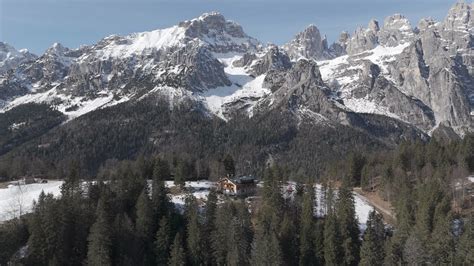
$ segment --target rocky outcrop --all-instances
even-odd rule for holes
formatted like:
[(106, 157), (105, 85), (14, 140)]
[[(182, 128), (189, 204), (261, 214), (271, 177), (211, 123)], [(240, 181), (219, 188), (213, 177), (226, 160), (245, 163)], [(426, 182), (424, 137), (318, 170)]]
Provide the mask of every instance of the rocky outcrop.
[(449, 11), (447, 16), (444, 20), (441, 33), (444, 39), (448, 41), (453, 52), (460, 49), (472, 49), (474, 42), (473, 36), (474, 32), (474, 21), (473, 14), (474, 16), (473, 8), (474, 4), (468, 4), (463, 1), (459, 1)]
[(369, 24), (367, 29), (362, 28), (358, 28), (348, 42), (347, 47), (347, 53), (351, 55), (357, 54), (375, 48), (378, 44), (378, 36), (379, 28), (377, 20), (370, 20)]
[(38, 57), (27, 50), (22, 50), (18, 51), (13, 47), (6, 43), (0, 41), (0, 76), (5, 74), (9, 71), (15, 69), (23, 63), (31, 62)]
[(281, 49), (277, 46), (271, 46), (268, 50), (263, 57), (260, 58), (251, 65), (251, 71), (252, 75), (257, 76), (264, 74), (271, 70), (276, 71), (280, 71), (289, 69), (292, 65), (290, 59), (284, 50)]
[(293, 40), (289, 43), (283, 46), (283, 47), (287, 52), (291, 59), (296, 61), (300, 59), (310, 59), (319, 60), (332, 58), (334, 57), (329, 50), (327, 41), (326, 37), (322, 37), (320, 31), (316, 26), (311, 24), (303, 31), (297, 34)]
[(323, 117), (330, 117), (334, 119), (338, 117), (334, 102), (330, 98), (331, 92), (325, 85), (323, 81), (317, 64), (313, 61), (302, 59), (297, 62), (289, 69), (276, 74), (274, 78), (278, 83), (272, 83), (268, 81), (268, 86), (277, 87), (272, 95), (260, 103), (258, 108), (262, 111), (268, 109), (281, 108), (295, 112), (299, 110), (308, 110)]
[(393, 46), (397, 46), (404, 43), (412, 41), (415, 36), (411, 25), (407, 18), (400, 14), (396, 14), (385, 18), (383, 26), (378, 33), (378, 44), (391, 47)]
[(226, 20), (224, 16), (217, 12), (213, 12), (204, 14), (197, 18), (189, 21), (180, 22), (179, 26), (185, 29), (185, 36), (190, 39), (200, 39), (205, 41), (209, 45), (209, 49), (213, 52), (221, 53), (236, 52), (246, 52), (252, 49), (256, 49), (259, 44), (257, 40), (250, 37), (245, 33), (240, 25), (234, 22)]
[(329, 49), (331, 54), (335, 57), (338, 57), (346, 54), (348, 43), (350, 39), (350, 37), (349, 33), (345, 32), (342, 32), (339, 37), (338, 41), (332, 44)]

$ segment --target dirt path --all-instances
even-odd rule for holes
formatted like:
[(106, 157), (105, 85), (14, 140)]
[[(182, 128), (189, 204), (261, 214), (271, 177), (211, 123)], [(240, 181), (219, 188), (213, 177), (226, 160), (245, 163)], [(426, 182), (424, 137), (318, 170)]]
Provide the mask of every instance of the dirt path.
[(375, 192), (365, 192), (360, 188), (354, 188), (354, 192), (360, 197), (364, 199), (369, 203), (383, 215), (386, 222), (391, 224), (395, 223), (396, 219), (395, 215), (392, 210), (392, 207), (390, 203), (381, 199)]

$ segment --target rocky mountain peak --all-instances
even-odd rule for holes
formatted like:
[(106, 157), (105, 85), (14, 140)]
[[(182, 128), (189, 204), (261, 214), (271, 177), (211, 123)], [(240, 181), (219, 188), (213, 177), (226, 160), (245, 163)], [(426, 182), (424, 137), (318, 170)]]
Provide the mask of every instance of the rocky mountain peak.
[(350, 38), (350, 34), (346, 31), (343, 31), (340, 35), (338, 41), (340, 43), (347, 43), (347, 42)]
[(421, 32), (423, 32), (427, 30), (428, 29), (435, 27), (437, 23), (437, 21), (430, 17), (428, 18), (422, 18), (419, 22), (417, 26), (417, 30)]
[(3, 74), (9, 70), (15, 68), (21, 64), (21, 63), (34, 60), (37, 56), (31, 53), (27, 49), (23, 49), (19, 51), (12, 46), (4, 42), (0, 42), (0, 75)]
[(283, 47), (288, 53), (291, 59), (295, 61), (301, 58), (311, 59), (318, 60), (331, 58), (332, 56), (329, 51), (326, 37), (321, 35), (320, 31), (314, 24), (310, 24), (306, 29), (296, 35), (294, 39)]
[(384, 24), (380, 31), (379, 36), (379, 43), (386, 46), (397, 46), (403, 43), (410, 41), (414, 38), (414, 32), (410, 23), (408, 19), (404, 16), (400, 14), (395, 14), (388, 17), (384, 20)]
[(275, 45), (271, 45), (268, 49), (264, 56), (257, 60), (252, 66), (252, 74), (256, 76), (262, 75), (270, 70), (281, 71), (291, 68), (292, 65), (289, 57), (286, 52), (282, 49)]
[(468, 31), (473, 32), (474, 23), (474, 19), (472, 17), (472, 12), (474, 3), (468, 4), (463, 1), (459, 1), (453, 5), (453, 6), (449, 11), (447, 16), (444, 21), (444, 25), (446, 30), (459, 31)]
[(217, 12), (211, 12), (209, 13), (205, 13), (197, 18), (179, 23), (180, 27), (186, 28), (186, 35), (189, 37), (193, 37), (198, 38), (204, 35), (208, 34), (212, 32), (219, 33), (226, 33), (233, 37), (238, 38), (243, 38), (248, 37), (244, 32), (240, 25), (232, 21), (227, 21), (223, 15)]
[(394, 14), (385, 18), (383, 28), (388, 29), (397, 29), (403, 31), (407, 31), (411, 29), (411, 25), (409, 21), (406, 17), (401, 14)]
[(212, 12), (208, 13), (205, 13), (197, 18), (179, 23), (178, 27), (184, 29), (184, 34), (187, 39), (198, 39), (209, 45), (214, 52), (226, 53), (227, 52), (246, 52), (250, 49), (255, 49), (259, 46), (259, 42), (255, 39), (248, 36), (240, 25), (232, 21), (228, 20), (221, 14), (217, 12)]
[(361, 27), (357, 28), (353, 35), (348, 42), (347, 47), (347, 53), (352, 55), (360, 53), (364, 51), (372, 49), (376, 47), (378, 43), (377, 31), (374, 31), (376, 23), (371, 22), (373, 23), (369, 23), (369, 28), (365, 29)]
[(62, 56), (69, 51), (69, 49), (65, 47), (60, 43), (56, 42), (51, 47), (47, 49), (45, 53), (47, 54), (54, 55)]
[(378, 32), (380, 29), (378, 21), (374, 19), (373, 19), (371, 20), (370, 20), (368, 25), (368, 29), (375, 32)]
[(16, 49), (15, 49), (11, 46), (8, 44), (4, 42), (0, 42), (0, 52), (5, 53), (12, 52), (16, 52)]

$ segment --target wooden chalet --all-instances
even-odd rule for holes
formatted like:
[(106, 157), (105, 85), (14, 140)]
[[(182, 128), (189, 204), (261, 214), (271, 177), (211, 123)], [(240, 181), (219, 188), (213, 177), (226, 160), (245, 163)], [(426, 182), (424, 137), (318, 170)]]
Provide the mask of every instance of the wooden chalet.
[(218, 180), (217, 188), (220, 192), (227, 195), (240, 196), (246, 196), (254, 194), (256, 191), (257, 186), (256, 185), (257, 183), (254, 177), (250, 176), (242, 176), (236, 178), (228, 177), (222, 178), (219, 182)]

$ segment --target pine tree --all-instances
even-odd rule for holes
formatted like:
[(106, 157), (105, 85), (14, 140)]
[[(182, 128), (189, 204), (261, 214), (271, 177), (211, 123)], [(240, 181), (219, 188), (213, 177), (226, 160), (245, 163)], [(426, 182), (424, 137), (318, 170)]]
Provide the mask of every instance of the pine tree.
[(192, 265), (198, 265), (203, 264), (205, 260), (203, 254), (202, 238), (201, 225), (199, 221), (199, 215), (198, 211), (199, 207), (195, 197), (191, 195), (186, 200), (186, 215), (187, 223), (186, 227), (187, 237), (186, 241), (187, 245), (187, 250), (189, 255), (190, 261)]
[(114, 265), (128, 265), (133, 264), (135, 258), (138, 252), (135, 244), (136, 240), (133, 223), (126, 213), (116, 215), (113, 225), (113, 235), (112, 239), (114, 244), (113, 245), (112, 257)]
[(281, 188), (280, 183), (276, 176), (274, 176), (273, 169), (266, 169), (264, 176), (264, 180), (263, 193), (262, 198), (261, 207), (257, 215), (257, 219), (260, 224), (267, 230), (273, 230), (278, 233), (282, 217), (283, 217), (284, 204), (284, 200), (281, 193)]
[(433, 229), (435, 209), (438, 204), (442, 199), (443, 193), (440, 188), (438, 182), (434, 181), (430, 181), (420, 186), (417, 190), (417, 195), (418, 207), (416, 211), (416, 219), (415, 228), (420, 241), (422, 245), (426, 248), (429, 243), (429, 238), (431, 233)]
[(365, 157), (358, 153), (352, 153), (349, 158), (349, 173), (350, 183), (348, 183), (352, 186), (359, 186), (361, 182), (362, 172), (363, 167), (366, 163), (366, 161)]
[(151, 203), (148, 194), (148, 192), (145, 188), (140, 195), (137, 200), (135, 210), (136, 208), (136, 227), (137, 235), (145, 239), (149, 238), (152, 234), (153, 226), (153, 212), (151, 207)]
[(298, 246), (299, 246), (298, 235), (298, 228), (300, 227), (295, 224), (299, 222), (299, 217), (287, 211), (285, 214), (281, 224), (280, 234), (282, 254), (282, 258), (285, 265), (290, 265), (298, 260), (299, 251)]
[(91, 229), (88, 239), (89, 245), (88, 243), (87, 261), (88, 265), (97, 266), (112, 265), (111, 254), (112, 248), (111, 235), (111, 231), (108, 213), (106, 203), (102, 198), (98, 204), (96, 214), (96, 220)]
[(466, 219), (463, 232), (459, 240), (459, 243), (457, 249), (457, 257), (458, 263), (466, 265), (474, 265), (474, 251), (473, 253), (474, 247), (474, 218), (472, 214)]
[(232, 224), (233, 214), (233, 206), (230, 202), (226, 202), (217, 209), (215, 221), (215, 227), (212, 232), (211, 236), (211, 240), (212, 258), (214, 264), (221, 265), (225, 265), (227, 258), (227, 252), (229, 251), (228, 240), (227, 242), (228, 233), (230, 230), (230, 225)]
[(304, 194), (303, 199), (302, 209), (300, 221), (300, 252), (299, 265), (310, 265), (315, 262), (314, 245), (314, 241), (313, 237), (314, 231), (314, 190), (312, 186), (309, 186), (308, 191)]
[(238, 266), (243, 265), (248, 265), (248, 248), (250, 244), (247, 235), (246, 229), (241, 221), (238, 217), (234, 217), (231, 222), (229, 234), (227, 239), (229, 248), (226, 258), (226, 265)]
[(154, 215), (155, 220), (159, 220), (163, 217), (170, 214), (169, 213), (171, 208), (170, 200), (168, 196), (168, 191), (163, 180), (157, 178), (153, 180), (152, 187), (152, 203)]
[(174, 179), (174, 184), (179, 187), (182, 188), (184, 187), (187, 176), (187, 169), (186, 162), (180, 160), (177, 165), (176, 167)]
[(153, 211), (151, 206), (151, 202), (148, 195), (148, 190), (144, 189), (138, 198), (135, 209), (136, 209), (136, 235), (138, 236), (139, 242), (140, 254), (139, 258), (142, 259), (144, 264), (150, 264), (152, 260), (153, 256), (152, 252), (152, 248), (150, 244), (153, 236), (154, 221), (153, 216)]
[(361, 188), (365, 191), (369, 191), (372, 187), (372, 185), (370, 169), (373, 166), (369, 166), (367, 163), (362, 169), (361, 174), (361, 185), (360, 183)]
[(335, 194), (333, 189), (331, 185), (329, 185), (328, 187), (327, 185), (327, 190), (324, 195), (325, 196), (324, 200), (325, 206), (325, 213), (327, 214), (333, 211), (333, 210), (335, 203)]
[(167, 194), (168, 192), (165, 186), (165, 181), (169, 179), (171, 175), (169, 165), (167, 161), (158, 158), (155, 162), (153, 170), (152, 195), (152, 204), (155, 215), (155, 220), (159, 221), (163, 216), (167, 215), (170, 210), (170, 202)]
[(230, 154), (226, 154), (223, 159), (224, 168), (227, 175), (232, 176), (236, 175), (235, 174), (235, 168), (234, 161), (231, 155)]
[(338, 198), (336, 206), (336, 211), (341, 239), (342, 252), (343, 256), (343, 265), (357, 265), (360, 259), (359, 257), (360, 251), (360, 242), (359, 238), (360, 232), (357, 220), (355, 214), (354, 200), (353, 196), (352, 191), (349, 187), (343, 185), (339, 190), (338, 194)]
[(413, 227), (414, 222), (413, 211), (413, 202), (415, 202), (412, 195), (412, 192), (405, 184), (400, 190), (398, 198), (395, 202), (396, 222), (397, 220), (396, 229), (393, 236), (388, 244), (388, 249), (385, 254), (386, 254), (386, 260), (388, 263), (397, 264), (403, 263), (403, 251), (405, 243), (409, 236)]
[(280, 245), (277, 237), (274, 232), (266, 232), (260, 228), (257, 231), (254, 240), (252, 244), (251, 261), (251, 265), (260, 266), (277, 266), (283, 264)]
[(438, 265), (444, 265), (453, 264), (454, 260), (454, 238), (451, 230), (453, 222), (450, 215), (440, 218), (435, 225), (430, 241), (428, 245), (430, 252), (429, 258), (432, 263)]
[(416, 231), (413, 231), (408, 238), (405, 243), (403, 250), (403, 260), (410, 265), (423, 265), (427, 263), (428, 259), (428, 255), (426, 250), (421, 240), (420, 241), (420, 237)]
[(339, 233), (338, 222), (337, 218), (334, 212), (331, 211), (325, 218), (324, 227), (324, 260), (327, 265), (340, 265), (342, 261), (341, 260), (342, 253), (341, 242), (341, 238)]
[(315, 264), (320, 265), (324, 265), (324, 221), (322, 220), (317, 220), (316, 225), (315, 223), (314, 238), (314, 246), (315, 260)]
[(442, 201), (437, 205), (434, 216), (434, 228), (431, 235), (428, 245), (430, 252), (429, 256), (431, 263), (436, 264), (453, 264), (454, 260), (455, 246), (454, 239), (454, 235), (452, 231), (453, 224), (453, 220), (452, 216), (450, 212), (451, 208), (451, 201), (448, 197), (444, 197)]
[(174, 239), (171, 249), (170, 256), (168, 264), (170, 266), (182, 266), (186, 265), (186, 259), (184, 250), (183, 245), (182, 238), (180, 233), (177, 233)]
[(360, 265), (382, 265), (384, 261), (384, 246), (385, 236), (383, 220), (382, 215), (373, 210), (369, 213), (369, 217), (367, 223), (367, 227), (364, 234), (361, 250), (360, 259), (361, 257)]
[(171, 241), (171, 230), (169, 222), (169, 218), (165, 215), (161, 220), (159, 224), (159, 229), (156, 234), (155, 249), (155, 253), (157, 265), (167, 265), (170, 251)]
[[(215, 225), (217, 208), (217, 196), (216, 191), (212, 189), (209, 193), (207, 199), (204, 215), (203, 235), (204, 243), (208, 243), (208, 244), (212, 243), (212, 235), (215, 229)], [(213, 252), (212, 248), (206, 248), (203, 250), (206, 264), (211, 264), (212, 260)]]
[(169, 166), (168, 162), (159, 158), (155, 161), (153, 169), (153, 180), (165, 181), (169, 179), (171, 175)]

